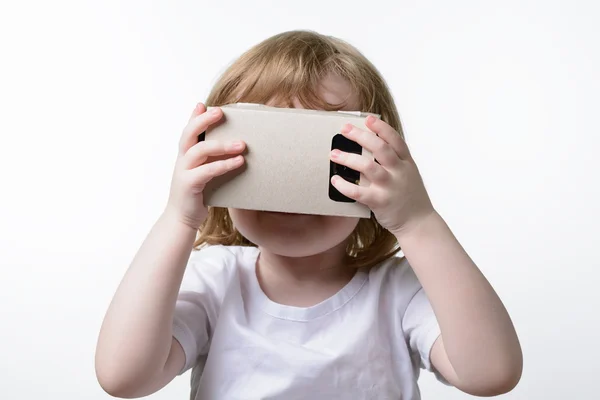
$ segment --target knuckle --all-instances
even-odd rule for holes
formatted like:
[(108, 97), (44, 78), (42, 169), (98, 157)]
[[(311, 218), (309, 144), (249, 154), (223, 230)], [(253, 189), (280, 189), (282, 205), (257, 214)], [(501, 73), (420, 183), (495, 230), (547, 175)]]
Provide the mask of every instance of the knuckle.
[(225, 171), (229, 169), (233, 163), (234, 162), (230, 159), (225, 159), (227, 160), (219, 160), (219, 161), (216, 166), (216, 170), (220, 173)]
[(209, 174), (209, 175), (213, 176), (218, 173), (219, 170), (221, 169), (222, 161), (216, 161), (207, 164), (207, 171)]
[(214, 150), (212, 150), (215, 146), (215, 145), (214, 141), (203, 141), (196, 144), (190, 148), (191, 155), (195, 158), (202, 158), (207, 156)]
[(192, 119), (183, 129), (181, 135), (181, 141), (184, 143), (191, 137), (195, 130), (195, 127)]
[(389, 183), (391, 182), (393, 178), (391, 174), (386, 170), (382, 168), (380, 168), (379, 171), (377, 178), (379, 181), (385, 184)]
[(391, 202), (390, 196), (389, 196), (383, 195), (385, 196), (381, 196), (378, 201), (378, 206), (382, 208), (386, 208), (390, 206)]
[(370, 175), (374, 175), (376, 174), (378, 169), (378, 165), (373, 161), (375, 160), (370, 160), (365, 162), (364, 170), (366, 174)]
[(228, 167), (231, 161), (227, 160), (219, 160), (217, 161), (212, 163), (212, 175), (214, 176), (222, 174), (224, 172), (229, 169)]
[(200, 133), (205, 130), (205, 126), (211, 121), (209, 121), (210, 113), (205, 112), (196, 116), (191, 119), (185, 127), (183, 131), (183, 136), (190, 136), (196, 132)]
[(202, 157), (202, 148), (195, 145), (189, 149), (185, 155), (185, 157), (190, 163), (194, 163), (199, 159)]
[(201, 150), (203, 146), (203, 142), (195, 144), (194, 145), (190, 147), (187, 153), (193, 156), (198, 154)]
[(373, 148), (375, 152), (381, 152), (385, 150), (386, 148), (385, 143), (380, 139), (374, 143)]
[(354, 132), (353, 130), (353, 135), (354, 135), (357, 141), (363, 142), (368, 141), (370, 135), (363, 131), (359, 131), (355, 130)]

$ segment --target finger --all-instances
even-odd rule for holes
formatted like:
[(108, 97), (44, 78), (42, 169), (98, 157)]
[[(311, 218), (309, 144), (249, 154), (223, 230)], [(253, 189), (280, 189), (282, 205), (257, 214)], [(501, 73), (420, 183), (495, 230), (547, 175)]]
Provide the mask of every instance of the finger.
[(399, 157), (391, 146), (381, 138), (374, 133), (363, 130), (351, 124), (345, 124), (341, 130), (342, 135), (355, 142), (371, 152), (379, 163), (385, 167), (394, 167), (399, 161)]
[(334, 175), (331, 179), (332, 185), (342, 194), (346, 196), (351, 199), (369, 206), (369, 191), (368, 187), (359, 186), (353, 183), (349, 182), (337, 175)]
[(192, 112), (189, 118), (188, 123), (195, 117), (205, 112), (206, 112), (206, 108), (204, 104), (202, 103), (198, 103)]
[(235, 157), (216, 161), (205, 164), (191, 170), (187, 171), (194, 185), (203, 185), (207, 183), (213, 178), (224, 174), (240, 167), (244, 164), (244, 157), (240, 155)]
[(222, 118), (223, 114), (222, 109), (216, 107), (191, 118), (190, 121), (184, 129), (180, 141), (180, 154), (184, 154), (193, 146), (198, 142), (198, 135), (206, 130), (211, 125), (217, 122)]
[(244, 151), (246, 144), (242, 141), (223, 142), (214, 140), (207, 140), (198, 143), (191, 147), (185, 154), (183, 158), (182, 165), (184, 169), (193, 169), (205, 163), (209, 157), (238, 154)]
[(410, 153), (406, 143), (397, 131), (384, 121), (373, 116), (369, 116), (366, 120), (366, 127), (375, 133), (392, 147), (400, 159), (406, 159), (410, 158)]
[(356, 171), (360, 172), (371, 182), (384, 183), (389, 177), (389, 172), (374, 160), (357, 154), (344, 152), (337, 149), (334, 149), (331, 153), (331, 160), (338, 164), (345, 166)]

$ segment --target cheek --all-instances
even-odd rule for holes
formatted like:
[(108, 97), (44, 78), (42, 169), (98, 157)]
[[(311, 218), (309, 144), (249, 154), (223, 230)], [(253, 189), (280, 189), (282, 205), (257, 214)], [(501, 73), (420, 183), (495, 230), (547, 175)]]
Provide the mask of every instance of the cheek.
[(345, 239), (352, 234), (359, 222), (359, 218), (339, 217), (329, 217), (329, 220), (327, 224), (327, 230), (330, 235), (341, 241)]
[(252, 232), (248, 232), (256, 223), (256, 212), (246, 210), (232, 209), (228, 209), (230, 217), (234, 225), (239, 232), (243, 235), (247, 237), (248, 233)]

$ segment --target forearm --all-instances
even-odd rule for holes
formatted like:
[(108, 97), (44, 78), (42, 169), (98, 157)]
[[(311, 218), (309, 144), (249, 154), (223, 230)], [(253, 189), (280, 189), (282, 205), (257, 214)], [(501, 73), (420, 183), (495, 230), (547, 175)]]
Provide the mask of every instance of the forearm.
[(396, 236), (405, 255), (421, 283), (431, 303), (440, 325), (445, 349), (449, 360), (460, 381), (467, 385), (476, 385), (489, 376), (505, 376), (512, 371), (520, 372), (522, 360), (521, 351), (517, 336), (510, 318), (504, 306), (492, 287), (456, 239), (444, 221), (438, 214), (434, 213), (413, 229)]
[(172, 341), (171, 331), (176, 300), (195, 237), (195, 230), (164, 213), (157, 221), (138, 251), (119, 286), (106, 314), (100, 333), (96, 354), (96, 366), (99, 379), (107, 379), (114, 386), (119, 386), (115, 379), (135, 386), (139, 382), (160, 373), (168, 358)]

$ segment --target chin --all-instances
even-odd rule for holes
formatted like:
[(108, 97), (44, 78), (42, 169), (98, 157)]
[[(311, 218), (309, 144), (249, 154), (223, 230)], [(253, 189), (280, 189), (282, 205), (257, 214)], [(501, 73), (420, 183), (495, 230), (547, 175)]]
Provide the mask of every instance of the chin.
[(344, 243), (354, 230), (359, 222), (359, 218), (339, 217), (304, 214), (294, 214), (236, 209), (228, 209), (235, 228), (245, 237), (253, 243), (262, 248), (277, 255), (289, 257), (307, 257), (323, 253)]

